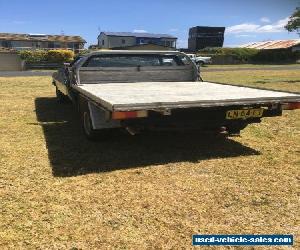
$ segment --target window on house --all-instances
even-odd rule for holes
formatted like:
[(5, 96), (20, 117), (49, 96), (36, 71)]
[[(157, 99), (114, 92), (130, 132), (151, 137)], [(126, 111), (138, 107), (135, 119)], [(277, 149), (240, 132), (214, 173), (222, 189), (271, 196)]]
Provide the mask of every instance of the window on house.
[(54, 48), (54, 42), (48, 42), (48, 48)]
[(104, 40), (102, 40), (102, 46), (104, 46), (105, 42), (104, 44)]
[(68, 43), (67, 46), (68, 48), (73, 49), (73, 43)]
[(2, 41), (2, 47), (11, 48), (12, 46), (11, 41)]
[(60, 48), (61, 46), (62, 45), (58, 42), (54, 42), (54, 48)]
[(126, 43), (125, 39), (122, 39), (122, 44), (125, 44)]

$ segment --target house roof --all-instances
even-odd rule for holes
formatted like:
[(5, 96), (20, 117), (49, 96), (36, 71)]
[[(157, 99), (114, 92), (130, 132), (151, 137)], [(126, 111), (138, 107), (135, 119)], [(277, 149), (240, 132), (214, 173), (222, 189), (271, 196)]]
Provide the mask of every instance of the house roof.
[(177, 39), (176, 37), (171, 35), (165, 34), (159, 34), (149, 33), (131, 32), (101, 32), (100, 34), (102, 33), (108, 36), (117, 36), (130, 37), (134, 37), (151, 38), (168, 38)]
[(37, 34), (25, 34), (5, 33), (0, 33), (0, 40), (15, 41), (42, 41), (61, 42), (73, 42), (86, 43), (86, 42), (82, 37), (78, 36), (55, 35)]
[(275, 40), (259, 42), (254, 42), (242, 45), (239, 47), (246, 48), (265, 49), (281, 49), (290, 48), (300, 44), (300, 39), (296, 39), (292, 40)]

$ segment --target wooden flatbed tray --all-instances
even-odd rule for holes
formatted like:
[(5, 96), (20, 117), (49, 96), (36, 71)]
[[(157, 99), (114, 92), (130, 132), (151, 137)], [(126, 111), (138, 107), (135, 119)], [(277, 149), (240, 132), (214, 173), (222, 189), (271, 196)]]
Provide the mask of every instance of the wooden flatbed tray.
[(111, 111), (147, 110), (156, 109), (166, 109), (196, 107), (211, 107), (235, 105), (247, 105), (265, 103), (272, 103), (285, 102), (300, 101), (300, 94), (260, 89), (254, 88), (215, 83), (207, 82), (135, 82), (133, 83), (117, 83), (91, 84), (73, 85), (72, 87), (95, 102), (100, 104), (105, 108)]

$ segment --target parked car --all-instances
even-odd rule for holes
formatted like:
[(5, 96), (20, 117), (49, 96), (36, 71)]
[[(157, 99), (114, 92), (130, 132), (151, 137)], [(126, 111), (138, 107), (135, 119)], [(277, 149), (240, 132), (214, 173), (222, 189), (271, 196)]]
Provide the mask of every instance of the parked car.
[(194, 62), (198, 65), (202, 65), (200, 66), (207, 64), (211, 64), (212, 62), (211, 57), (208, 57), (198, 56), (195, 54), (187, 54), (191, 59)]
[(234, 85), (200, 81), (199, 71), (197, 67), (186, 54), (179, 52), (129, 51), (123, 50), (121, 51), (105, 51), (93, 52), (78, 58), (74, 63), (68, 64), (53, 75), (53, 83), (56, 88), (56, 94), (59, 101), (72, 100), (79, 112), (84, 133), (90, 140), (100, 135), (107, 135), (116, 129), (126, 129), (131, 135), (148, 130), (200, 130), (204, 132), (223, 133), (230, 135), (236, 135), (250, 123), (259, 123), (263, 117), (281, 116), (284, 109), (293, 109), (300, 108), (300, 94), (267, 90)]

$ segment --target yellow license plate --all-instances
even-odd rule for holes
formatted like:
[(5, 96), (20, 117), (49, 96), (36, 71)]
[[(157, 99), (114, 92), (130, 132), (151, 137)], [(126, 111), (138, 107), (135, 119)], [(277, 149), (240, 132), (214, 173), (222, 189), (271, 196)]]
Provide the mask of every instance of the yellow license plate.
[(254, 118), (258, 118), (262, 117), (263, 113), (263, 109), (262, 108), (258, 108), (256, 109), (248, 109), (234, 110), (230, 110), (226, 112), (226, 119), (232, 120), (233, 119), (243, 119)]

